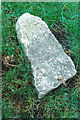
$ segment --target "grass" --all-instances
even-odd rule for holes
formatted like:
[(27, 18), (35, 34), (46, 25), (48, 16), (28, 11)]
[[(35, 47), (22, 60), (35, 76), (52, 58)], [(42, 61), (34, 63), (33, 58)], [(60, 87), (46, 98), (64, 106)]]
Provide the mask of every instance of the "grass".
[[(27, 3), (19, 2), (20, 3), (14, 2), (15, 3), (3, 2), (1, 8), (2, 6), (2, 48), (3, 64), (3, 68), (2, 77), (3, 75), (2, 84), (2, 118), (20, 118), (18, 119), (27, 118), (40, 118), (44, 119), (51, 118), (68, 118), (66, 119), (73, 118), (78, 118), (78, 97), (79, 85), (75, 86), (75, 83), (78, 84), (79, 80), (80, 80), (79, 73), (80, 73), (79, 58), (80, 57), (79, 52), (80, 48), (79, 47), (78, 40), (79, 36), (78, 31), (78, 4), (76, 3), (47, 3), (39, 2), (41, 3), (30, 3), (32, 2)], [(39, 100), (37, 96), (35, 87), (32, 84), (32, 78), (31, 65), (27, 62), (25, 61), (25, 57), (22, 51), (22, 49), (18, 42), (15, 27), (16, 22), (21, 15), (26, 12), (28, 12), (36, 16), (38, 16), (42, 18), (47, 24), (53, 33), (54, 32), (55, 32), (56, 37), (58, 37), (57, 33), (59, 32), (57, 28), (57, 32), (54, 31), (54, 27), (56, 25), (58, 26), (60, 31), (63, 30), (64, 32), (65, 33), (61, 35), (66, 35), (64, 41), (68, 40), (69, 44), (68, 43), (69, 48), (68, 51), (70, 55), (73, 60), (75, 65), (78, 72), (78, 76), (77, 74), (72, 80), (67, 82), (67, 88), (62, 85), (60, 85), (57, 89), (53, 90), (46, 95), (40, 100)], [(15, 67), (11, 66), (8, 65), (11, 64), (17, 65)], [(61, 25), (62, 28), (60, 28), (60, 23)], [(65, 48), (64, 45), (63, 48)]]

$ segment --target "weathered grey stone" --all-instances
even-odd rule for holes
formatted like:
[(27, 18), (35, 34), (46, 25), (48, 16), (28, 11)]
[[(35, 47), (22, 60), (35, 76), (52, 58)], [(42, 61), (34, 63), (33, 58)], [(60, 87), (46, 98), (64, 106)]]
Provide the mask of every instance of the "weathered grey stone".
[(28, 13), (26, 13), (21, 16), (20, 17), (17, 22), (16, 25), (17, 36), (19, 41), (22, 45), (25, 53), (25, 56), (29, 56), (28, 57), (31, 62), (31, 65), (33, 70), (34, 80), (34, 84), (37, 89), (38, 93), (38, 97), (40, 98), (46, 94), (48, 92), (53, 89), (58, 87), (62, 82), (58, 79), (63, 79), (61, 80), (65, 81), (74, 76), (76, 73), (75, 67), (70, 57), (66, 54), (62, 48), (62, 47), (54, 36), (49, 29), (46, 23), (40, 18), (35, 16)]

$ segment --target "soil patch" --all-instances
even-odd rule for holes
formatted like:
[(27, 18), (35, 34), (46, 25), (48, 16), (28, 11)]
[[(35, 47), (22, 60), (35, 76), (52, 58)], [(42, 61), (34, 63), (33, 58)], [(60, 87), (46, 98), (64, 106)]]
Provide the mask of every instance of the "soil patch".
[(70, 35), (69, 33), (65, 33), (67, 32), (63, 29), (64, 25), (63, 27), (62, 23), (58, 23), (54, 25), (54, 26), (51, 30), (54, 35), (62, 46), (64, 46), (66, 50), (69, 50), (70, 48), (69, 43), (69, 39), (68, 41), (67, 36), (71, 36)]

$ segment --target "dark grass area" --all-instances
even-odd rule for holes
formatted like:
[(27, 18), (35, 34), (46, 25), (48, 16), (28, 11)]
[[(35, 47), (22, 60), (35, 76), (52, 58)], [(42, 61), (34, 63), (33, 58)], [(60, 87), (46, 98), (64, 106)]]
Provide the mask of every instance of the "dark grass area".
[[(80, 80), (79, 73), (80, 73), (79, 58), (80, 57), (79, 53), (80, 47), (79, 49), (78, 38), (79, 37), (78, 30), (78, 4), (76, 3), (18, 3), (16, 2), (12, 3), (6, 2), (7, 3), (2, 3), (2, 53), (3, 59), (2, 70), (3, 68), (2, 75), (3, 76), (2, 83), (2, 118), (5, 119), (13, 118), (16, 119), (18, 118), (22, 120), (24, 118), (29, 119), (33, 118), (37, 119), (41, 118), (42, 119), (47, 119), (51, 118), (55, 119), (60, 118), (67, 119), (74, 118), (78, 118), (78, 98), (79, 100), (78, 93), (80, 84)], [(30, 63), (29, 62), (25, 60), (25, 57), (21, 47), (18, 42), (15, 27), (16, 22), (21, 15), (26, 12), (28, 12), (34, 15), (41, 17), (47, 24), (52, 32), (61, 44), (62, 44), (63, 48), (67, 54), (71, 57), (74, 62), (76, 68), (78, 72), (75, 76), (67, 81), (67, 86), (61, 85), (57, 88), (51, 91), (40, 100), (38, 99), (35, 87), (32, 85), (32, 81), (33, 77)]]

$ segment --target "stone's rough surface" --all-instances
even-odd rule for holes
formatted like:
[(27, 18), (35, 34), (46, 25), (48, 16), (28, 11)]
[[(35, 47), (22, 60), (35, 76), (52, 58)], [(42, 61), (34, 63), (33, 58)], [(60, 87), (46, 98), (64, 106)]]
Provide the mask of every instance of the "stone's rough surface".
[(62, 48), (62, 47), (54, 36), (49, 29), (46, 23), (40, 18), (35, 16), (28, 13), (25, 13), (19, 18), (16, 24), (16, 28), (17, 34), (18, 39), (22, 46), (24, 50), (25, 55), (29, 57), (27, 58), (31, 61), (31, 65), (33, 70), (34, 80), (34, 84), (37, 89), (38, 93), (38, 97), (40, 98), (50, 91), (51, 90), (58, 87), (61, 83), (61, 81), (57, 80), (60, 78), (64, 80), (65, 81), (74, 76), (76, 73), (75, 67), (70, 57), (66, 54), (65, 54), (63, 49)]

